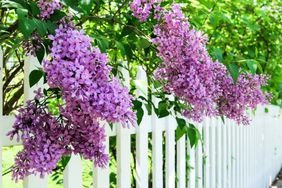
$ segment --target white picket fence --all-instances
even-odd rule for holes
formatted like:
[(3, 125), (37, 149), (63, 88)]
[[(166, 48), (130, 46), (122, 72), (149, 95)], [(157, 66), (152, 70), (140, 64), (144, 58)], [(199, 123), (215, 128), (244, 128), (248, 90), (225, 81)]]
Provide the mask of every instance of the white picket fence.
[[(267, 106), (269, 113), (264, 113), (264, 107), (260, 107), (253, 116), (252, 124), (248, 126), (238, 126), (232, 121), (226, 120), (225, 124), (219, 119), (207, 119), (201, 124), (196, 124), (201, 133), (203, 142), (199, 144), (196, 148), (190, 149), (189, 142), (184, 136), (176, 142), (175, 138), (176, 122), (173, 117), (167, 117), (159, 119), (155, 115), (149, 116), (145, 114), (140, 126), (128, 129), (117, 124), (112, 131), (107, 125), (106, 130), (108, 136), (106, 141), (107, 149), (109, 153), (109, 137), (115, 137), (117, 145), (116, 147), (117, 165), (117, 182), (115, 182), (118, 188), (131, 188), (131, 136), (136, 134), (136, 159), (135, 163), (136, 185), (139, 188), (148, 188), (151, 180), (154, 188), (175, 188), (267, 188), (280, 170), (282, 163), (282, 118), (280, 109), (273, 106)], [(73, 156), (64, 172), (63, 188), (82, 188), (82, 164), (79, 156)], [(14, 121), (14, 117), (8, 116), (0, 116), (0, 163), (2, 163), (2, 147), (15, 145), (19, 144), (14, 141), (10, 141), (5, 135), (11, 128)], [(110, 188), (109, 167), (103, 169), (95, 168), (93, 164), (93, 184), (94, 188)], [(43, 179), (33, 176), (29, 176), (24, 182), (23, 188), (48, 188), (48, 183), (47, 177)], [(35, 57), (27, 57), (25, 64), (25, 75), (29, 74), (32, 69), (38, 65)], [(25, 99), (32, 98), (32, 93), (28, 83), (28, 77), (26, 76), (24, 81), (25, 85)], [(148, 157), (149, 151), (149, 133), (152, 133), (152, 165)], [(144, 72), (139, 68), (138, 73), (137, 80), (142, 80), (146, 82), (146, 77)], [(0, 74), (0, 101), (2, 101), (2, 72)], [(2, 188), (2, 165), (0, 166), (0, 188)], [(152, 180), (149, 179), (149, 170), (148, 166), (152, 166)], [(0, 60), (1, 70), (2, 70), (2, 58)], [(145, 95), (140, 90), (139, 95)], [(2, 114), (2, 106), (1, 104), (0, 113)], [(123, 75), (128, 75), (125, 70)]]

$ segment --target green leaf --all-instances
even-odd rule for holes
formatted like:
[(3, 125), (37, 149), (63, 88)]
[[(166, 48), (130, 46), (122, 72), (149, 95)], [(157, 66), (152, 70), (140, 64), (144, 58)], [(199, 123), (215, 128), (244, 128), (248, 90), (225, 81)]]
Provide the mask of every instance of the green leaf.
[(151, 44), (147, 39), (143, 38), (139, 39), (141, 40), (138, 40), (137, 44), (138, 48), (144, 49), (148, 48)]
[(102, 36), (100, 36), (92, 35), (92, 36), (97, 42), (98, 46), (102, 53), (103, 52), (104, 54), (109, 47), (109, 42), (107, 38)]
[(79, 11), (84, 13), (85, 14), (89, 14), (93, 6), (94, 2), (93, 0), (82, 0), (80, 1), (79, 2), (79, 9), (78, 9)]
[(192, 148), (192, 147), (197, 145), (199, 140), (200, 140), (201, 136), (198, 130), (194, 125), (189, 123), (189, 128), (187, 129), (187, 133), (189, 140), (191, 148)]
[(137, 111), (137, 123), (139, 126), (142, 121), (144, 114), (144, 110), (142, 108), (138, 108)]
[(186, 134), (188, 126), (187, 128), (187, 124), (185, 120), (181, 118), (176, 117), (176, 121), (178, 126), (177, 125), (176, 134), (176, 140), (178, 140), (185, 134)]
[(121, 55), (124, 57), (126, 54), (124, 46), (121, 42), (117, 41), (116, 42), (116, 46), (120, 51)]
[(239, 69), (237, 65), (235, 64), (229, 64), (228, 67), (228, 69), (230, 73), (232, 78), (233, 78), (233, 82), (236, 83), (237, 83), (237, 80), (239, 76)]
[(222, 52), (221, 48), (215, 48), (213, 52), (214, 55), (216, 59), (220, 62), (222, 61), (223, 55), (222, 57), (223, 52)]
[(46, 33), (47, 32), (47, 28), (45, 22), (42, 21), (34, 18), (33, 21), (37, 30), (39, 35), (43, 37)]
[(62, 160), (60, 161), (62, 165), (62, 168), (65, 169), (65, 168), (69, 162), (71, 158), (71, 156), (64, 156), (60, 159)]
[(20, 21), (19, 24), (19, 29), (23, 35), (25, 39), (28, 39), (34, 30), (35, 28), (34, 22), (32, 20), (28, 19), (21, 19), (23, 20), (18, 20)]
[(32, 87), (39, 82), (39, 81), (43, 76), (44, 73), (40, 70), (34, 70), (30, 73), (29, 78), (30, 87)]
[(142, 102), (138, 100), (134, 100), (133, 103), (133, 109), (136, 110), (137, 119), (137, 123), (139, 126), (141, 122), (144, 115), (144, 110), (142, 108)]
[(255, 74), (257, 70), (258, 66), (257, 62), (253, 60), (247, 60), (247, 62), (246, 63), (252, 74)]
[(175, 134), (176, 140), (177, 142), (187, 131), (187, 127), (180, 128), (182, 127), (178, 126), (175, 133), (176, 135)]
[(36, 2), (31, 2), (30, 4), (30, 8), (33, 15), (34, 16), (36, 17), (40, 12), (40, 11), (38, 7)]
[(161, 118), (165, 117), (169, 115), (169, 111), (167, 110), (168, 106), (169, 105), (165, 102), (167, 101), (160, 101), (158, 105), (158, 117)]
[(45, 50), (43, 46), (41, 44), (41, 48), (36, 51), (36, 55), (39, 62), (41, 64), (45, 54)]
[(51, 15), (49, 20), (54, 21), (52, 22), (56, 22), (60, 20), (67, 15), (66, 14), (66, 13), (63, 12), (59, 10), (55, 10), (53, 14)]
[(68, 6), (75, 10), (78, 10), (79, 1), (77, 0), (63, 0), (64, 3)]
[(186, 127), (186, 121), (184, 119), (176, 117), (176, 120), (179, 127), (182, 128)]

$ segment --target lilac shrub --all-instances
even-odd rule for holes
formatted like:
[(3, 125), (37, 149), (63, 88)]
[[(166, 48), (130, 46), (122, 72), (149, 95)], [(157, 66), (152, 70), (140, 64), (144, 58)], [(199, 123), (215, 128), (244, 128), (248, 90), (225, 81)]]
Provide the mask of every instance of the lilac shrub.
[(107, 65), (108, 61), (106, 54), (101, 53), (99, 49), (95, 48), (91, 45), (91, 38), (85, 35), (83, 31), (79, 31), (70, 23), (64, 25), (64, 20), (55, 33), (55, 35), (49, 37), (52, 42), (50, 57), (43, 62), (43, 68), (47, 75), (47, 82), (51, 88), (56, 88), (60, 90), (59, 94), (63, 101), (62, 105), (58, 106), (60, 113), (58, 117), (48, 112), (47, 104), (38, 102), (42, 99), (43, 95), (40, 91), (36, 91), (36, 95), (35, 100), (28, 102), (26, 107), (20, 110), (12, 131), (7, 134), (12, 138), (17, 134), (18, 140), (22, 140), (24, 148), (16, 157), (13, 169), (13, 177), (16, 181), (25, 177), (31, 174), (39, 174), (42, 176), (47, 173), (51, 173), (62, 156), (73, 154), (79, 154), (86, 159), (93, 160), (95, 165), (99, 167), (103, 167), (107, 164), (109, 159), (105, 152), (105, 147), (104, 143), (106, 136), (104, 128), (99, 122), (104, 121), (111, 123), (120, 123), (125, 126), (135, 125), (136, 117), (135, 113), (131, 110), (133, 97), (129, 94), (129, 90), (121, 84), (121, 83), (116, 77), (110, 78), (111, 67)]

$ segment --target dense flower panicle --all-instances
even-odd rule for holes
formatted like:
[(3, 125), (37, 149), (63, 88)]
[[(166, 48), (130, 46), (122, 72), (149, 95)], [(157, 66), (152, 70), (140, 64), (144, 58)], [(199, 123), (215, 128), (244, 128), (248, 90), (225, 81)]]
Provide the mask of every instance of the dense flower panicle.
[[(40, 103), (43, 95), (40, 91), (36, 91), (36, 100), (28, 101), (26, 106), (20, 109), (12, 130), (7, 135), (11, 137), (11, 139), (16, 136), (18, 141), (22, 140), (23, 146), (23, 150), (17, 154), (14, 165), (12, 169), (13, 173), (13, 177), (16, 181), (24, 179), (27, 176), (33, 174), (38, 174), (42, 177), (46, 174), (50, 174), (56, 167), (58, 162), (63, 155), (77, 154), (81, 154), (84, 158), (93, 160), (96, 166), (103, 167), (108, 163), (108, 157), (105, 153), (104, 141), (106, 136), (104, 128), (98, 124), (98, 121), (89, 116), (85, 116), (81, 111), (77, 110), (75, 115), (71, 116), (62, 109), (61, 120), (48, 112), (47, 106)], [(77, 118), (82, 115), (84, 119)]]
[(241, 123), (245, 125), (249, 124), (250, 120), (248, 116), (247, 116), (245, 112), (247, 108), (253, 109), (259, 104), (263, 104), (267, 103), (270, 98), (270, 94), (261, 92), (261, 86), (266, 85), (267, 78), (263, 75), (241, 74), (238, 79), (236, 84), (234, 84), (233, 80), (227, 70), (224, 66), (218, 63), (213, 67), (217, 67), (214, 70), (217, 74), (216, 80), (221, 88), (221, 94), (217, 100), (218, 111), (218, 115), (225, 116), (228, 118), (235, 120), (238, 124)]
[(111, 69), (107, 64), (108, 60), (105, 54), (101, 53), (99, 49), (92, 47), (90, 38), (84, 35), (83, 31), (78, 31), (74, 29), (65, 28), (62, 24), (56, 31), (56, 36), (49, 36), (53, 43), (51, 50), (51, 61), (44, 61), (44, 69), (47, 73), (47, 80), (50, 87), (57, 87), (62, 90), (63, 98), (66, 102), (66, 108), (71, 107), (71, 108), (67, 110), (72, 115), (73, 106), (79, 106), (79, 108), (86, 116), (90, 116), (95, 119), (105, 120), (109, 122), (119, 122), (125, 125), (135, 122), (135, 114), (131, 111), (132, 103), (132, 97), (128, 93), (128, 89), (121, 84), (118, 80), (114, 78), (110, 82), (110, 76), (109, 76)]
[(34, 56), (36, 55), (36, 51), (40, 49), (42, 46), (43, 41), (41, 37), (37, 34), (36, 33), (32, 33), (32, 34), (28, 40), (26, 40), (22, 43), (22, 47), (25, 53), (25, 54), (30, 55), (34, 55)]
[(23, 141), (24, 147), (23, 151), (18, 154), (15, 161), (14, 171), (14, 180), (22, 179), (30, 174), (38, 174), (43, 175), (50, 172), (55, 168), (57, 163), (63, 155), (79, 154), (86, 159), (92, 159), (96, 166), (103, 167), (107, 164), (109, 159), (107, 154), (105, 154), (105, 147), (104, 143), (106, 136), (104, 128), (99, 122), (104, 121), (114, 123), (118, 122), (126, 126), (135, 125), (136, 117), (135, 113), (131, 110), (133, 97), (129, 94), (129, 90), (121, 84), (121, 82), (114, 77), (110, 80), (110, 73), (111, 69), (107, 64), (108, 60), (106, 55), (101, 53), (99, 49), (92, 47), (91, 42), (91, 38), (86, 36), (83, 31), (79, 31), (70, 23), (63, 22), (56, 31), (54, 36), (50, 36), (52, 43), (50, 58), (43, 61), (43, 68), (47, 75), (47, 82), (51, 88), (59, 88), (64, 104), (60, 107), (60, 116), (58, 117), (48, 113), (48, 109), (46, 104), (40, 104), (43, 95), (40, 91), (36, 91), (35, 101), (28, 101), (27, 106), (21, 109), (18, 116), (13, 129), (8, 135), (12, 137), (17, 135), (19, 139)]
[(132, 0), (134, 1), (130, 3), (130, 7), (133, 12), (133, 15), (137, 18), (142, 22), (145, 22), (151, 14), (153, 10), (156, 14), (157, 13), (160, 11), (160, 6), (159, 4), (164, 0)]
[[(142, 21), (145, 21), (150, 12), (158, 12), (155, 17), (158, 21), (154, 28), (154, 33), (156, 37), (151, 40), (157, 46), (158, 52), (158, 56), (163, 62), (157, 69), (154, 76), (164, 84), (164, 90), (175, 95), (188, 104), (190, 108), (183, 111), (183, 113), (186, 117), (198, 122), (201, 122), (205, 116), (225, 116), (238, 122), (239, 123), (248, 124), (249, 120), (245, 113), (246, 108), (254, 108), (259, 104), (263, 104), (266, 102), (269, 94), (261, 92), (261, 86), (266, 84), (263, 76), (244, 74), (240, 75), (237, 84), (234, 84), (231, 76), (225, 67), (217, 61), (213, 62), (206, 49), (207, 38), (200, 32), (192, 29), (190, 25), (178, 4), (172, 4), (171, 9), (163, 9), (158, 6), (150, 7), (149, 11), (144, 8), (148, 1), (133, 1), (131, 8), (134, 12), (134, 16), (138, 18)], [(146, 10), (144, 16), (141, 14), (143, 10)]]
[(13, 177), (16, 181), (22, 179), (28, 175), (33, 174), (38, 174), (38, 172), (41, 176), (46, 173), (50, 173), (55, 168), (58, 161), (61, 158), (65, 151), (64, 149), (65, 141), (64, 143), (63, 129), (58, 123), (56, 118), (49, 114), (47, 108), (41, 106), (34, 101), (28, 101), (26, 107), (21, 108), (18, 115), (16, 116), (16, 120), (13, 126), (13, 130), (11, 130), (8, 134), (12, 139), (15, 135), (18, 141), (22, 140), (24, 150), (18, 153), (15, 159), (15, 164), (13, 167)]
[(62, 7), (59, 0), (39, 0), (38, 2), (38, 6), (40, 10), (40, 15), (39, 15), (42, 19), (46, 19), (50, 18), (50, 17), (54, 12), (56, 10), (60, 10)]
[(185, 111), (186, 116), (196, 121), (201, 121), (205, 115), (213, 115), (216, 113), (214, 100), (218, 97), (218, 87), (214, 82), (214, 74), (212, 70), (213, 62), (205, 48), (206, 38), (200, 33), (190, 28), (189, 22), (187, 22), (185, 17), (181, 11), (179, 5), (174, 5), (171, 10), (163, 12), (163, 21), (155, 26), (154, 33), (157, 37), (151, 40), (157, 45), (158, 51), (158, 55), (163, 61), (163, 62), (156, 72), (156, 78), (165, 83), (164, 89), (168, 92), (174, 94), (189, 104), (190, 104), (192, 109)]

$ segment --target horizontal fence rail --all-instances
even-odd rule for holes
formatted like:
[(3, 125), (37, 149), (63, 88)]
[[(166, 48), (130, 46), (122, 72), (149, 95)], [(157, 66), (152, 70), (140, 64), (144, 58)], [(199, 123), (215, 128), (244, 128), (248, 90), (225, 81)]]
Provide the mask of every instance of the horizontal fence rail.
[[(259, 107), (256, 111), (254, 116), (252, 113), (252, 121), (251, 125), (247, 126), (238, 125), (234, 122), (230, 120), (223, 121), (219, 118), (206, 118), (202, 124), (195, 124), (202, 136), (202, 141), (195, 148), (191, 148), (188, 139), (184, 136), (177, 141), (175, 138), (175, 132), (177, 124), (174, 118), (170, 116), (164, 118), (158, 119), (154, 113), (152, 116), (144, 115), (141, 125), (129, 128), (124, 128), (120, 125), (116, 125), (113, 129), (105, 125), (107, 136), (106, 143), (106, 152), (109, 153), (109, 142), (110, 138), (116, 139), (117, 173), (117, 182), (110, 182), (110, 165), (103, 169), (93, 167), (93, 188), (106, 188), (110, 187), (110, 183), (114, 183), (120, 188), (131, 188), (131, 174), (135, 174), (136, 187), (141, 188), (153, 187), (156, 188), (188, 188), (267, 188), (271, 183), (280, 169), (282, 164), (282, 121), (281, 110), (277, 107), (271, 106), (267, 106), (269, 112), (265, 114), (265, 107)], [(64, 188), (83, 188), (82, 173), (83, 171), (81, 157), (73, 155), (64, 172)], [(15, 141), (11, 141), (5, 135), (11, 128), (15, 118), (11, 116), (0, 116), (0, 162), (2, 163), (2, 147), (18, 145)], [(24, 181), (23, 188), (47, 188), (48, 184), (47, 177), (40, 179), (39, 177), (31, 176)], [(26, 73), (30, 72), (32, 64), (36, 64), (36, 58), (29, 57), (26, 61), (27, 67), (25, 67)], [(137, 79), (146, 82), (146, 73), (139, 67), (138, 72)], [(32, 98), (31, 89), (28, 88), (27, 80), (25, 77), (25, 99)], [(134, 171), (131, 170), (131, 155), (133, 151), (136, 155)], [(2, 188), (2, 175), (0, 174), (0, 186)], [(147, 95), (143, 92), (138, 93), (138, 96)], [(134, 136), (137, 142), (130, 142)], [(0, 166), (0, 173), (2, 172), (2, 164)], [(2, 73), (0, 80), (2, 85)], [(131, 150), (135, 147), (135, 151)], [(136, 144), (134, 147), (132, 143)], [(152, 144), (151, 148), (148, 147)]]

